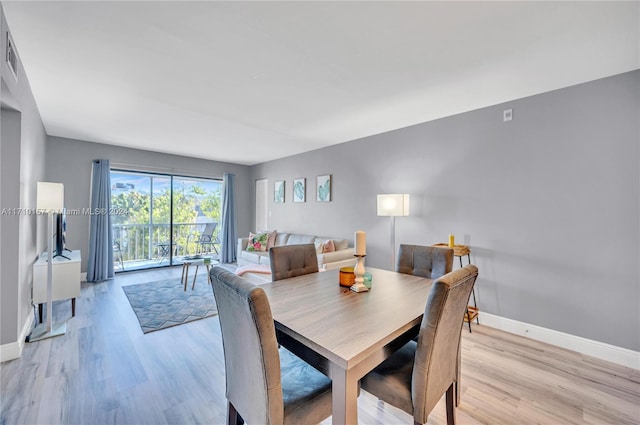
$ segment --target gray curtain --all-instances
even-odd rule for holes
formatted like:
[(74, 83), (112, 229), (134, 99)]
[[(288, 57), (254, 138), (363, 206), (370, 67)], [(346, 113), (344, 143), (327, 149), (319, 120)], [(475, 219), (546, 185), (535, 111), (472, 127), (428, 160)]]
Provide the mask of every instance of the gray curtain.
[(91, 207), (92, 214), (90, 220), (90, 231), (87, 276), (87, 281), (92, 282), (98, 282), (113, 278), (114, 274), (113, 255), (113, 240), (111, 218), (109, 212), (111, 205), (111, 189), (109, 160), (94, 160), (92, 176)]
[(221, 250), (220, 261), (223, 263), (230, 263), (236, 261), (236, 254), (237, 235), (234, 204), (234, 185), (235, 175), (226, 173), (223, 176), (223, 192), (222, 215), (221, 244)]

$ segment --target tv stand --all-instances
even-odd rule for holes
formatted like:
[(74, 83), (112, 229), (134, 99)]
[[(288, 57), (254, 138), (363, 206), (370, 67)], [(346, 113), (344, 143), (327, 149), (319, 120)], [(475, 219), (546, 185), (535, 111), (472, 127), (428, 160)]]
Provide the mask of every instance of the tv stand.
[[(62, 257), (68, 260), (70, 260), (72, 259), (62, 254), (57, 254), (53, 256), (53, 258), (60, 257)], [(69, 250), (67, 251), (71, 252), (73, 251)]]
[[(76, 299), (80, 294), (81, 266), (81, 254), (80, 250), (73, 250), (69, 255), (68, 260), (53, 257), (52, 262), (52, 301), (71, 299), (72, 316), (75, 316), (75, 309)], [(42, 304), (47, 303), (47, 259), (48, 255), (45, 251), (33, 265), (33, 303), (39, 305), (39, 318), (42, 323)]]

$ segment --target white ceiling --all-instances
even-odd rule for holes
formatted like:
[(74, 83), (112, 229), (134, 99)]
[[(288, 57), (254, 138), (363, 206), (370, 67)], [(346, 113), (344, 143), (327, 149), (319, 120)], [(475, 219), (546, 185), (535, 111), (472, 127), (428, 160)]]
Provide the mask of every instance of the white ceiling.
[(48, 134), (57, 136), (244, 164), (255, 164), (459, 113), (640, 68), (640, 2), (176, 2), (1, 2)]

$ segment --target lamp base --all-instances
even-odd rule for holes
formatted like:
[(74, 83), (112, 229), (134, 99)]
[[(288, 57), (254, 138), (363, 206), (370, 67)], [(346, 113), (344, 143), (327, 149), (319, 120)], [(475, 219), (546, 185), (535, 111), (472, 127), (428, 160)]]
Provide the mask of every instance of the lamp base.
[(47, 328), (46, 324), (42, 324), (37, 326), (32, 332), (27, 339), (26, 342), (34, 342), (66, 334), (66, 322), (52, 324), (52, 330), (47, 332)]

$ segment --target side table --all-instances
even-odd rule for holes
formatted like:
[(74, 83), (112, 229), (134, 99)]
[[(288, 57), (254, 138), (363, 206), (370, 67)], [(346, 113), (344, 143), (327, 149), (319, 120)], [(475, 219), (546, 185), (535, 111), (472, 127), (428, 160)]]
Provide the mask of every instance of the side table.
[[(64, 254), (69, 257), (66, 259), (59, 256), (53, 258), (52, 265), (52, 301), (71, 299), (71, 307), (72, 317), (75, 317), (76, 303), (76, 298), (80, 296), (81, 270), (81, 263), (82, 259), (80, 250), (74, 250)], [(38, 317), (40, 324), (43, 320), (43, 306), (47, 301), (47, 260), (48, 254), (46, 251), (41, 254), (33, 265), (33, 302), (38, 305)]]
[(205, 265), (207, 270), (207, 276), (209, 284), (211, 284), (211, 278), (209, 273), (211, 264), (212, 265), (218, 264), (218, 261), (214, 260), (209, 257), (202, 257), (200, 258), (186, 258), (182, 259), (182, 272), (181, 281), (184, 286), (184, 291), (188, 290), (187, 289), (187, 282), (188, 278), (189, 266), (194, 265), (196, 266), (192, 284), (192, 290), (194, 290), (197, 276), (198, 269), (200, 265)]
[[(479, 310), (477, 307), (475, 292), (475, 284), (472, 290), (473, 300), (473, 306), (469, 305), (465, 314), (464, 321), (468, 323), (469, 327), (469, 331), (471, 332), (471, 322), (475, 319), (479, 326)], [(454, 257), (458, 257), (460, 262), (460, 267), (463, 267), (462, 257), (466, 256), (468, 260), (468, 264), (470, 264), (470, 248), (465, 245), (460, 245), (456, 244), (453, 248), (454, 252)], [(449, 248), (449, 245), (446, 243), (437, 243), (432, 246)]]

